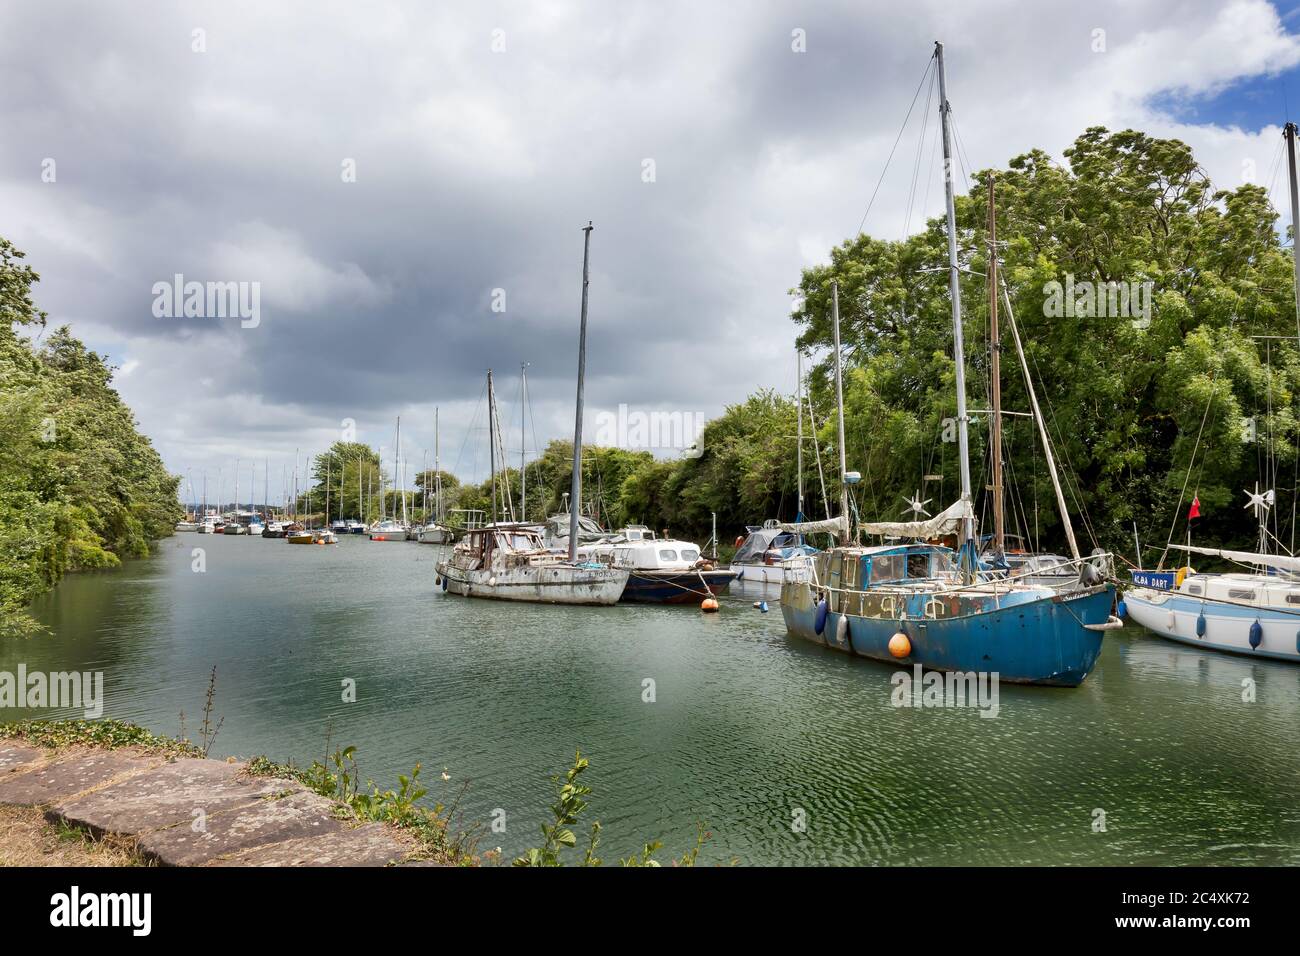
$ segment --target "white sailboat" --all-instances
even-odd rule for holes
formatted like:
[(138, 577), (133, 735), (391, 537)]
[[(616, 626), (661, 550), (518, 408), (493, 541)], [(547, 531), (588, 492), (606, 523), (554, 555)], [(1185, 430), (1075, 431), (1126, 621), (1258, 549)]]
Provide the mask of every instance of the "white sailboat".
[[(1254, 491), (1245, 490), (1248, 498), (1245, 509), (1253, 511), (1259, 526), (1256, 552), (1191, 546), (1189, 530), (1187, 545), (1169, 543), (1167, 548), (1223, 559), (1250, 569), (1228, 573), (1196, 573), (1189, 565), (1176, 570), (1163, 570), (1163, 559), (1155, 571), (1133, 570), (1132, 575), (1136, 587), (1126, 592), (1124, 604), (1130, 618), (1157, 634), (1172, 640), (1217, 651), (1300, 663), (1300, 557), (1269, 552), (1268, 516), (1277, 498), (1272, 488), (1261, 492), (1257, 484)], [(1300, 189), (1297, 182), (1296, 151), (1297, 124), (1288, 122), (1284, 128), (1288, 160), (1292, 222), (1300, 224)], [(1300, 330), (1300, 244), (1293, 243), (1293, 274), (1298, 334)]]
[[(435, 406), (434, 493), (434, 516), (432, 521), (428, 521), (418, 529), (417, 539), (419, 543), (438, 545), (452, 544), (455, 534), (443, 524), (444, 516), (442, 504), (440, 464), (439, 431), (439, 409)], [(428, 507), (427, 497), (428, 490), (426, 480), (425, 495), (425, 509), (427, 515)]]
[[(490, 465), (492, 477), (492, 525), (471, 531), (437, 567), (437, 580), (444, 591), (470, 597), (545, 603), (612, 605), (620, 599), (629, 578), (628, 570), (577, 560), (577, 508), (573, 512), (568, 558), (547, 550), (537, 527), (513, 522), (497, 522), (496, 453), (497, 441), (495, 397), (489, 369), (488, 394)], [(581, 502), (581, 468), (590, 237), (592, 226), (584, 227), (584, 253), (574, 449), (571, 483), (571, 501)]]

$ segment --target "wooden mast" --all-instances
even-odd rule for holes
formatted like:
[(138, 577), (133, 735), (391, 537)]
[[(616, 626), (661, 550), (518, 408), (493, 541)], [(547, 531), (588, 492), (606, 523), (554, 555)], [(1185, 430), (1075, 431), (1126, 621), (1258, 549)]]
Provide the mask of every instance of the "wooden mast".
[(994, 554), (1000, 556), (1005, 553), (1004, 503), (1002, 446), (1002, 421), (1000, 375), (1000, 356), (1001, 348), (998, 321), (998, 285), (996, 233), (995, 192), (994, 181), (991, 175), (988, 185), (988, 240), (989, 244), (988, 283), (990, 318), (992, 411), (990, 449), (992, 460), (993, 506), (994, 520)]
[(840, 507), (843, 525), (839, 536), (840, 544), (847, 545), (849, 541), (849, 496), (847, 476), (841, 361), (839, 314), (838, 281), (832, 281), (834, 362), (838, 423), (838, 452), (841, 482)]

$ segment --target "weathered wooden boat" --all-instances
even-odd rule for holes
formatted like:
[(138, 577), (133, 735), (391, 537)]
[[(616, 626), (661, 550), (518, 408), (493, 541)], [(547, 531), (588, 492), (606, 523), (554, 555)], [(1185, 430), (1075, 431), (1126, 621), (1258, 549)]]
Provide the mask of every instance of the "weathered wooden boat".
[(437, 565), (437, 582), (444, 591), (463, 596), (527, 602), (584, 605), (612, 605), (618, 602), (628, 581), (629, 571), (594, 562), (571, 562), (547, 549), (535, 527), (523, 525), (496, 524), (468, 533), (454, 548), (450, 557)]
[(437, 581), (444, 591), (471, 597), (546, 603), (612, 605), (618, 602), (628, 581), (629, 570), (579, 560), (577, 503), (581, 503), (583, 394), (585, 369), (590, 237), (592, 226), (584, 227), (584, 255), (575, 423), (570, 499), (576, 505), (570, 520), (568, 557), (548, 550), (537, 525), (497, 521), (499, 504), (504, 497), (507, 514), (514, 510), (509, 501), (508, 483), (498, 484), (497, 467), (498, 420), (491, 369), (487, 375), (487, 395), (492, 524), (468, 532), (448, 557), (437, 564)]

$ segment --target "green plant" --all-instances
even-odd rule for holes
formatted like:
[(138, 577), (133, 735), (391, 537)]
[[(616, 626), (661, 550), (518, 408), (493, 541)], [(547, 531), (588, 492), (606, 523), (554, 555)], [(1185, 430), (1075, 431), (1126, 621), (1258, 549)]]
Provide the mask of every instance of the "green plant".
[[(585, 798), (593, 791), (578, 780), (588, 768), (589, 761), (576, 751), (574, 762), (564, 776), (553, 778), (556, 785), (556, 801), (551, 807), (554, 823), (541, 825), (542, 847), (531, 848), (513, 862), (515, 866), (562, 866), (561, 855), (564, 849), (576, 847), (577, 839), (572, 828), (587, 805)], [(587, 850), (584, 859), (584, 865), (599, 865), (600, 861), (594, 856), (599, 840), (600, 824), (593, 824)]]

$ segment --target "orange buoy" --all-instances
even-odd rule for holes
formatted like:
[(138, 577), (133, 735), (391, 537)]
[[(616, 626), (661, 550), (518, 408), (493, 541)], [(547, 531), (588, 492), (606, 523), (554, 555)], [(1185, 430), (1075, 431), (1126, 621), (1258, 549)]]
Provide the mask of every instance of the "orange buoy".
[(896, 633), (889, 639), (888, 648), (892, 656), (896, 658), (906, 658), (911, 652), (911, 646), (909, 638), (902, 631)]
[(706, 597), (701, 603), (701, 611), (705, 613), (717, 613), (719, 610), (719, 603), (714, 597)]

